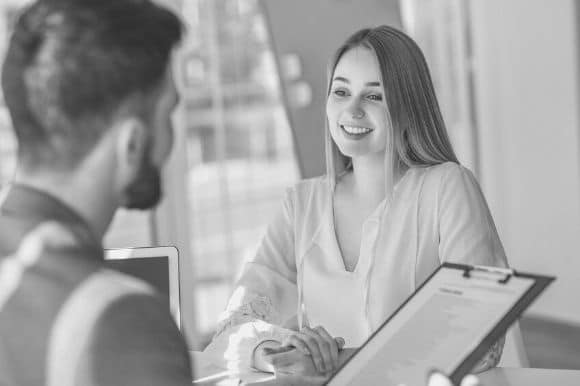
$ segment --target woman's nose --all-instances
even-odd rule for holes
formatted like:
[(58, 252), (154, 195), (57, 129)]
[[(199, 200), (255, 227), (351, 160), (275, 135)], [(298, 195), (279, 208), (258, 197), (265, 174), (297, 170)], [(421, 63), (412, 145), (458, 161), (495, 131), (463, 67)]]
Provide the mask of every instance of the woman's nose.
[(360, 103), (358, 100), (353, 100), (349, 107), (348, 106), (348, 111), (352, 118), (356, 119), (360, 119), (364, 117), (365, 113), (363, 109), (361, 108)]
[(352, 117), (358, 119), (362, 119), (365, 115), (364, 110), (360, 109), (361, 108), (357, 108), (353, 110), (352, 109), (351, 115), (352, 113)]

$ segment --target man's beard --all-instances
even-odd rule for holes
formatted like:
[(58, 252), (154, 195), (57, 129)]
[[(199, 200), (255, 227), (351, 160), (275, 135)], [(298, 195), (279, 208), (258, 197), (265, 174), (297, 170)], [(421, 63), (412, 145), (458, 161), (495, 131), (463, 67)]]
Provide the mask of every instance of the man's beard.
[(160, 173), (159, 169), (152, 164), (150, 155), (151, 151), (151, 146), (147, 146), (146, 151), (144, 151), (140, 168), (135, 179), (126, 189), (125, 194), (126, 200), (123, 206), (128, 209), (135, 209), (144, 210), (153, 208), (158, 204), (162, 196), (161, 181)]

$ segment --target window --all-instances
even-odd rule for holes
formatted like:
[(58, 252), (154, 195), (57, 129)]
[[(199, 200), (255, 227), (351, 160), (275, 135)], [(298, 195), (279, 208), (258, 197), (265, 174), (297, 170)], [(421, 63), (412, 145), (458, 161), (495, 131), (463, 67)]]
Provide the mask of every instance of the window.
[(470, 10), (470, 2), (443, 0), (435, 2), (430, 0), (400, 0), (403, 22), (405, 29), (421, 48), (429, 65), (438, 99), (452, 144), (461, 163), (467, 166), (477, 174), (479, 168), (477, 148), (477, 125), (474, 108), (475, 104), (475, 95), (472, 63), (473, 59), (471, 38), (470, 33), (472, 27), (469, 20)]
[(183, 14), (189, 29), (182, 59), (184, 117), (182, 117), (186, 131), (187, 199), (189, 209), (190, 243), (195, 281), (195, 311), (198, 333), (206, 338), (213, 333), (218, 315), (225, 307), (236, 276), (244, 259), (251, 255), (273, 213), (280, 208), (284, 188), (294, 183), (299, 177), (298, 165), (295, 156), (292, 137), (280, 95), (278, 76), (263, 14), (257, 0), (192, 0), (183, 3)]

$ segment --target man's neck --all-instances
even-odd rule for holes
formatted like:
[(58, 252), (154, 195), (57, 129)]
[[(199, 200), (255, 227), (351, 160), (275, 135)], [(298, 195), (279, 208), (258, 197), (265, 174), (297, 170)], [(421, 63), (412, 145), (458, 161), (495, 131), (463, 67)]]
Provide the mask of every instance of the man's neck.
[(77, 213), (87, 224), (97, 239), (101, 241), (112, 220), (117, 207), (114, 198), (110, 192), (103, 188), (108, 184), (93, 173), (58, 173), (54, 172), (28, 173), (20, 172), (16, 174), (15, 183), (28, 186), (51, 195), (58, 199)]

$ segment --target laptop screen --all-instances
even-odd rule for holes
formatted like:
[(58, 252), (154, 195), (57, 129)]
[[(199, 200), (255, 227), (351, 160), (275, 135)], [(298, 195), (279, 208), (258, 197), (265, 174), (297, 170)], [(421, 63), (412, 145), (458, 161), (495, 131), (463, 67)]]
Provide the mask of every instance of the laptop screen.
[(141, 279), (153, 286), (155, 288), (169, 300), (170, 293), (169, 274), (169, 256), (154, 256), (156, 257), (139, 258), (137, 257), (128, 259), (108, 260), (105, 262), (107, 267)]
[(109, 268), (133, 276), (146, 282), (152, 286), (163, 296), (167, 298), (170, 310), (178, 326), (180, 326), (180, 305), (179, 282), (179, 267), (178, 250), (174, 247), (169, 247), (163, 246), (161, 247), (127, 248), (117, 249), (109, 249), (105, 250), (105, 265)]

